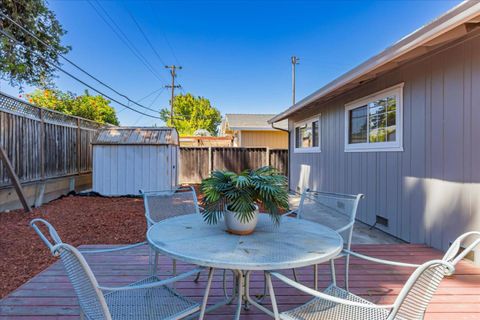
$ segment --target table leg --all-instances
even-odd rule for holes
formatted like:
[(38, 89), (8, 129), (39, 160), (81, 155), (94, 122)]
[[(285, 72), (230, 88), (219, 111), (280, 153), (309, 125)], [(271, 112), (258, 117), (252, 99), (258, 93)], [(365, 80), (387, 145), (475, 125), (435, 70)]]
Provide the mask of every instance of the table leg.
[(206, 290), (203, 298), (202, 305), (200, 311), (199, 317), (197, 318), (195, 314), (185, 318), (189, 320), (193, 319), (203, 319), (206, 313), (210, 312), (219, 308), (225, 305), (229, 305), (234, 301), (237, 296), (238, 287), (238, 283), (237, 279), (238, 277), (238, 273), (232, 270), (233, 275), (234, 275), (233, 279), (234, 283), (232, 295), (230, 296), (226, 295), (225, 297), (226, 299), (206, 308), (209, 294), (209, 290), (211, 287), (211, 283), (213, 279), (213, 273), (215, 270), (211, 267), (209, 270), (208, 280)]
[(249, 283), (251, 271), (247, 271), (245, 274), (245, 305), (251, 304), (260, 310), (268, 314), (269, 315), (274, 316), (274, 313), (259, 303), (260, 301), (257, 300), (251, 297), (249, 293)]
[(230, 297), (227, 292), (226, 285), (227, 287), (227, 283), (226, 274), (227, 270), (224, 270), (223, 273), (223, 288), (225, 300), (230, 302), (227, 304), (231, 304), (234, 299), (235, 299), (237, 291), (237, 275), (235, 271), (234, 270), (230, 270), (232, 273), (233, 279), (232, 292), (232, 296)]
[(203, 320), (206, 310), (207, 303), (210, 290), (213, 277), (214, 273), (214, 269), (212, 268), (209, 269), (207, 285), (205, 291), (200, 311), (199, 320)]
[(238, 302), (234, 319), (239, 320), (240, 318), (243, 301), (245, 297), (244, 296), (244, 276), (243, 271), (237, 271), (237, 286)]
[(252, 305), (270, 315), (274, 314), (262, 305), (255, 299), (250, 296), (250, 277), (251, 271), (233, 270), (234, 278), (232, 296), (225, 295), (226, 300), (220, 302), (210, 307), (206, 308), (209, 292), (213, 277), (214, 268), (210, 268), (209, 272), (207, 285), (198, 320), (203, 320), (206, 312), (212, 311), (222, 306), (232, 303), (236, 298), (237, 304), (235, 314), (233, 318), (235, 320), (239, 320), (241, 315), (242, 309), (249, 310), (249, 306)]

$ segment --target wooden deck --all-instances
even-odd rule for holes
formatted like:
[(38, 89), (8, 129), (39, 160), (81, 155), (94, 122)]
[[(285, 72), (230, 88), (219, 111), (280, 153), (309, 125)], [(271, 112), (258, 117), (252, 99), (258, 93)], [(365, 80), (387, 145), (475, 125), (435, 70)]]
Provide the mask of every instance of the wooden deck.
[[(61, 265), (58, 261), (0, 301), (0, 319), (30, 320), (37, 319), (79, 319), (79, 310), (75, 295)], [(480, 319), (480, 269), (467, 262), (461, 262), (454, 277), (444, 280), (427, 312), (426, 319)], [(408, 269), (382, 266), (352, 258), (350, 287), (352, 291), (378, 303), (392, 303), (412, 271)], [(147, 275), (147, 247), (127, 252), (104, 255), (90, 255), (87, 259), (101, 284), (108, 285), (122, 285), (136, 280)], [(441, 253), (422, 245), (397, 244), (399, 245), (358, 245), (354, 247), (356, 251), (381, 258), (407, 262), (421, 263), (427, 260), (441, 257)], [(275, 282), (277, 297), (281, 309), (289, 308), (304, 301), (308, 298), (289, 288)], [(206, 275), (202, 275), (198, 284), (188, 280), (180, 282), (177, 286), (179, 291), (200, 301), (206, 284)], [(230, 319), (235, 306), (224, 306), (205, 318), (217, 320)], [(209, 302), (216, 302), (222, 298), (221, 281), (221, 272), (217, 271)], [(272, 319), (252, 306), (249, 311), (243, 311), (242, 319)], [(260, 293), (263, 285), (263, 277), (261, 273), (254, 273), (251, 286), (253, 293)], [(312, 268), (299, 269), (299, 280), (312, 283)], [(329, 283), (328, 269), (325, 265), (320, 270), (320, 285), (325, 286)], [(166, 276), (171, 269), (171, 260), (163, 257), (160, 264)], [(179, 271), (187, 270), (192, 267), (179, 262)], [(89, 246), (89, 247), (102, 248), (107, 246)]]

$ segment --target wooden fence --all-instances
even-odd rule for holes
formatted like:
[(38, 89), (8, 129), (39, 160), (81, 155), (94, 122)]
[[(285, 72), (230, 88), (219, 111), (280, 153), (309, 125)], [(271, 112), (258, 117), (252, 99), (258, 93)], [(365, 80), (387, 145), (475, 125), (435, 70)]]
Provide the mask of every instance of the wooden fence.
[[(91, 172), (92, 168), (92, 148), (90, 143), (96, 131), (102, 125), (98, 123), (81, 118), (69, 116), (52, 110), (40, 108), (10, 96), (0, 93), (0, 144), (5, 150), (17, 175), (22, 183), (31, 182)], [(0, 188), (12, 185), (4, 166), (0, 160)]]
[(210, 172), (217, 169), (238, 172), (250, 168), (256, 168), (267, 165), (271, 165), (286, 175), (288, 175), (288, 150), (284, 149), (254, 148), (218, 147), (202, 148), (204, 147), (182, 147), (180, 150), (180, 160), (179, 183), (200, 183), (202, 179), (208, 177)]

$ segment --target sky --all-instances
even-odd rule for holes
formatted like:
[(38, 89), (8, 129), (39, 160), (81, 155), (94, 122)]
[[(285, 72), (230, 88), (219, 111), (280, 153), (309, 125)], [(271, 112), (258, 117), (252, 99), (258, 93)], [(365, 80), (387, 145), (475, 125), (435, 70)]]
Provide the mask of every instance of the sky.
[[(168, 108), (170, 92), (163, 87), (171, 82), (170, 74), (163, 64), (181, 65), (176, 81), (182, 86), (182, 91), (205, 97), (222, 113), (278, 113), (291, 105), (291, 55), (301, 58), (297, 69), (296, 96), (298, 101), (400, 39), (457, 5), (461, 1), (353, 1), (221, 0), (197, 1), (193, 0), (147, 1), (101, 1), (99, 6), (97, 1), (49, 0), (48, 5), (68, 32), (62, 42), (73, 47), (68, 57), (83, 68), (129, 97), (152, 109)], [(138, 126), (163, 125), (163, 121), (138, 114), (114, 103), (121, 125)], [(104, 16), (101, 6), (129, 40), (145, 58), (154, 70), (150, 71), (117, 36), (97, 13), (94, 7)], [(83, 93), (85, 86), (60, 74), (55, 83), (59, 89), (79, 94)], [(126, 101), (64, 63), (63, 67), (99, 89), (124, 102)], [(19, 90), (1, 81), (0, 90), (14, 96), (19, 96)], [(132, 15), (156, 51), (152, 50), (133, 20)], [(35, 89), (27, 86), (23, 91), (27, 93)]]

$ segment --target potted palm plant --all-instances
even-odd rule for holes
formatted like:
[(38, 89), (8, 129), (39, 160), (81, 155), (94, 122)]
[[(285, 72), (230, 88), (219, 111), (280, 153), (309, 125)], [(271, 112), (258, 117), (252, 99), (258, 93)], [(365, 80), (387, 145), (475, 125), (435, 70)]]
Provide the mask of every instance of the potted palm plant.
[(210, 224), (217, 224), (223, 216), (228, 232), (241, 235), (251, 234), (254, 230), (257, 223), (259, 208), (260, 203), (270, 216), (275, 224), (279, 224), (281, 210), (288, 209), (288, 201), (287, 178), (272, 167), (266, 166), (253, 170), (246, 170), (238, 174), (228, 171), (223, 171), (217, 170), (212, 172), (210, 177), (203, 180), (201, 186), (201, 191), (203, 195), (203, 201), (204, 210), (202, 214), (205, 221)]

